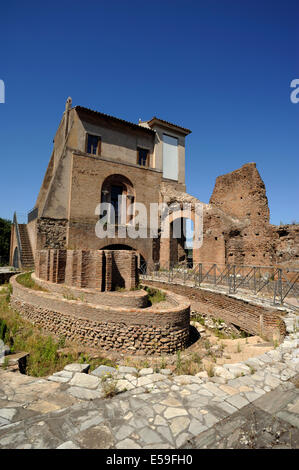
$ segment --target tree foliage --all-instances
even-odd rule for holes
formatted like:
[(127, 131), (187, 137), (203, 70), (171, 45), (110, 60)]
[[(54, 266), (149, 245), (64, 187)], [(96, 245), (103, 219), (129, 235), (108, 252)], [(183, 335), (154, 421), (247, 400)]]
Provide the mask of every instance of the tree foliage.
[(9, 220), (0, 218), (0, 265), (3, 264), (7, 264), (9, 261), (10, 239), (11, 227), (11, 221)]

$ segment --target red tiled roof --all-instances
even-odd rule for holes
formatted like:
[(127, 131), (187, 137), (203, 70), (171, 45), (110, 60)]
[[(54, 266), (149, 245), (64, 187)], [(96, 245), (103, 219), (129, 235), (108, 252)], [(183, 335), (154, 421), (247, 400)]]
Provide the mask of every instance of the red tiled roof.
[(148, 133), (149, 134), (154, 135), (155, 131), (153, 130), (139, 125), (110, 115), (100, 112), (92, 110), (91, 109), (80, 106), (75, 106), (74, 110), (75, 109), (79, 111), (81, 111), (87, 114), (89, 114), (96, 117), (96, 116), (108, 119), (113, 121), (114, 122), (125, 125), (133, 129)]

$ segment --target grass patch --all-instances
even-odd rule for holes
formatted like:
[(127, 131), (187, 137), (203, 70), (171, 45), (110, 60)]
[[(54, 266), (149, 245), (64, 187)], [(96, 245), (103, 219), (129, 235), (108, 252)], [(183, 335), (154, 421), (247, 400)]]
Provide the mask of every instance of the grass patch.
[(205, 321), (204, 317), (199, 314), (197, 314), (191, 318), (191, 321), (197, 322), (201, 324), (203, 326), (205, 326)]
[(74, 351), (67, 353), (65, 356), (58, 351), (66, 345), (66, 341), (64, 337), (58, 339), (51, 335), (43, 333), (41, 329), (32, 325), (31, 323), (23, 319), (17, 312), (10, 308), (9, 303), (10, 292), (7, 292), (7, 296), (0, 298), (0, 320), (1, 338), (10, 348), (12, 353), (16, 353), (22, 351), (28, 352), (29, 356), (27, 362), (27, 374), (36, 377), (43, 377), (63, 369), (67, 364), (75, 362), (84, 363), (89, 363), (92, 370), (101, 365), (108, 365), (113, 366), (116, 364), (105, 358), (100, 357), (92, 359), (87, 355), (76, 352), (77, 345), (69, 344), (74, 347)]
[(20, 274), (16, 279), (17, 282), (27, 288), (40, 291), (48, 291), (44, 288), (35, 283), (31, 276), (32, 272), (25, 272), (27, 273)]
[(163, 292), (157, 289), (151, 288), (153, 287), (147, 287), (146, 285), (145, 290), (147, 291), (148, 295), (148, 299), (151, 305), (161, 302), (166, 300), (166, 294)]

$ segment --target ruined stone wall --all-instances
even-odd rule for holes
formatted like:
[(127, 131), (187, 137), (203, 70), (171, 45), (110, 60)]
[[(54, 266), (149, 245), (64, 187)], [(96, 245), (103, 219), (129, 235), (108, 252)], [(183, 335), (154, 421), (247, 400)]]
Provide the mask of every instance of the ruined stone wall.
[(67, 230), (67, 219), (38, 218), (36, 229), (37, 231), (37, 249), (61, 249), (66, 248)]
[(265, 186), (260, 176), (255, 163), (247, 163), (240, 168), (230, 173), (223, 175), (217, 177), (213, 193), (210, 199), (210, 203), (219, 208), (227, 214), (239, 219), (250, 218), (251, 222), (257, 224), (262, 224), (269, 223), (270, 216)]
[[(47, 291), (60, 294), (68, 298), (78, 299), (82, 301), (97, 305), (104, 305), (117, 307), (121, 305), (122, 307), (143, 308), (148, 307), (148, 293), (142, 289), (131, 291), (99, 291), (98, 289), (90, 288), (84, 288), (75, 286), (71, 286), (63, 284), (57, 284), (37, 278), (37, 276), (32, 272), (32, 278), (34, 282)], [(15, 273), (11, 273), (13, 276)]]
[(183, 297), (172, 294), (166, 296), (174, 305), (166, 310), (150, 309), (152, 310), (120, 308), (105, 306), (96, 306), (80, 301), (59, 298), (50, 293), (28, 289), (17, 283), (15, 276), (11, 281), (13, 288), (11, 299), (11, 306), (15, 309), (26, 319), (45, 330), (59, 336), (63, 335), (67, 339), (82, 344), (107, 350), (116, 350), (126, 352), (138, 352), (150, 354), (173, 353), (178, 349), (182, 349), (187, 345), (189, 340), (190, 306)]
[(299, 225), (294, 224), (292, 225), (271, 226), (273, 237), (275, 250), (276, 264), (288, 267), (299, 268)]
[(138, 283), (137, 253), (133, 251), (119, 250), (66, 250), (53, 249), (49, 250), (39, 250), (36, 252), (35, 269), (36, 277), (54, 283), (63, 283), (70, 286), (95, 288), (108, 291), (114, 290), (118, 287), (122, 287), (126, 289), (131, 289), (136, 287)]
[(199, 313), (207, 314), (216, 319), (222, 318), (225, 322), (234, 324), (249, 334), (266, 336), (270, 341), (273, 337), (278, 337), (278, 334), (282, 339), (286, 334), (286, 328), (284, 323), (277, 311), (251, 304), (246, 301), (237, 299), (225, 294), (220, 294), (203, 289), (199, 289), (166, 283), (161, 283), (154, 281), (146, 281), (146, 285), (151, 285), (159, 288), (164, 287), (180, 295), (184, 294), (191, 300), (195, 301), (198, 309)]
[(265, 186), (254, 163), (249, 163), (244, 165), (239, 169), (217, 178), (213, 193), (210, 200), (210, 204), (205, 207), (204, 214), (204, 230), (203, 245), (200, 251), (200, 262), (214, 262), (220, 264), (255, 265), (286, 265), (290, 267), (299, 267), (299, 225), (280, 227), (270, 225), (269, 221), (270, 215)]

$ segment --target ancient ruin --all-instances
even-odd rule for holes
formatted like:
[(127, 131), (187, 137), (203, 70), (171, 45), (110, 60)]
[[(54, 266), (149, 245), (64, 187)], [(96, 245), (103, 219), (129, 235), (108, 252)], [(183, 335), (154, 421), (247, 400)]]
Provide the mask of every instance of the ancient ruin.
[[(72, 102), (69, 98), (54, 140), (54, 148), (34, 209), (28, 213), (28, 224), (19, 224), (15, 216), (11, 239), (10, 264), (20, 268), (33, 268), (37, 251), (45, 249), (91, 250), (107, 249), (114, 250), (122, 249), (135, 250), (138, 254), (138, 265), (157, 263), (163, 269), (188, 260), (184, 235), (180, 238), (152, 238), (148, 230), (146, 238), (121, 237), (118, 230), (114, 238), (97, 239), (95, 228), (99, 216), (95, 214), (97, 205), (102, 202), (110, 202), (117, 210), (119, 196), (125, 204), (144, 204), (149, 215), (149, 203), (181, 204), (186, 203), (193, 205), (201, 201), (185, 192), (185, 139), (191, 131), (158, 118), (136, 124), (79, 106), (72, 107)], [(203, 204), (203, 246), (193, 250), (193, 264), (207, 262), (228, 264), (299, 266), (299, 225), (275, 226), (270, 224), (270, 216), (265, 186), (254, 163), (247, 163), (237, 170), (217, 178), (213, 193), (208, 204)], [(124, 220), (115, 220), (116, 227), (127, 226), (130, 222), (130, 216)], [(174, 219), (169, 219), (170, 226)]]

